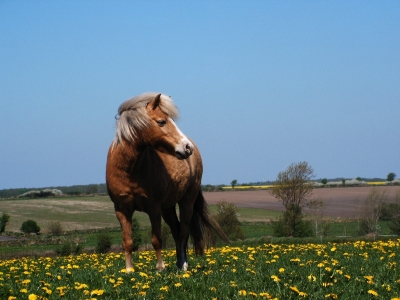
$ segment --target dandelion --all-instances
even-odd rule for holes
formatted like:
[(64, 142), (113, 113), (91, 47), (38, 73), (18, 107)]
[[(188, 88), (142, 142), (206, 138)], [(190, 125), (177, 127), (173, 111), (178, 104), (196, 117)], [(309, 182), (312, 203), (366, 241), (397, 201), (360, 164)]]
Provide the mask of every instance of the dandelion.
[(279, 271), (279, 273), (282, 273), (286, 270), (284, 268), (280, 268)]
[(30, 294), (28, 297), (28, 300), (37, 300), (38, 298), (38, 296), (34, 294)]
[(164, 286), (160, 288), (160, 291), (164, 291), (168, 292), (169, 288), (168, 286)]
[(176, 287), (180, 287), (183, 285), (179, 282), (177, 283), (175, 283), (174, 286)]
[(312, 275), (310, 275), (307, 277), (309, 281), (311, 281), (315, 282), (316, 281), (316, 277)]
[(212, 291), (216, 291), (217, 290), (216, 287), (214, 287), (214, 286), (209, 289)]
[(189, 273), (185, 273), (185, 275), (184, 273), (182, 277), (185, 278), (189, 278), (190, 276), (190, 274)]
[(247, 294), (246, 290), (240, 290), (239, 293), (240, 296), (246, 296)]
[(273, 279), (274, 282), (280, 282), (280, 280), (278, 276), (274, 275), (273, 276), (272, 274), (271, 279)]
[(368, 294), (370, 294), (377, 297), (378, 295), (378, 293), (376, 291), (372, 290), (368, 290)]
[(96, 289), (92, 291), (91, 293), (92, 297), (94, 295), (100, 296), (104, 294), (104, 290), (100, 290)]

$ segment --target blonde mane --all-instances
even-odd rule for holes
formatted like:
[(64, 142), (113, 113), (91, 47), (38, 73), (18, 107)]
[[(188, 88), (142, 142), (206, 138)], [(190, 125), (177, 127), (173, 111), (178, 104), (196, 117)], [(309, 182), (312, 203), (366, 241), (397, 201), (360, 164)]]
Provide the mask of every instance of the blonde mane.
[[(133, 142), (137, 137), (137, 132), (149, 125), (151, 120), (148, 116), (146, 109), (147, 104), (156, 98), (160, 93), (153, 92), (149, 92), (134, 97), (122, 103), (119, 108), (118, 111), (116, 126), (116, 134), (113, 142), (113, 146), (121, 142), (125, 139), (130, 142)], [(166, 114), (173, 119), (177, 119), (179, 115), (177, 108), (169, 96), (161, 94), (160, 109)]]

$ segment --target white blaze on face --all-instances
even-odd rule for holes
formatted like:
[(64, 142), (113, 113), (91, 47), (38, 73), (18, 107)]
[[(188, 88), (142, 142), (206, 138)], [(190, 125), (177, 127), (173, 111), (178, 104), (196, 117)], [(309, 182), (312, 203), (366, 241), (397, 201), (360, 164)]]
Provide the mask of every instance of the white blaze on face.
[(181, 139), (181, 140), (177, 145), (175, 149), (176, 153), (181, 157), (178, 158), (186, 158), (192, 154), (194, 146), (191, 141), (187, 138), (177, 126), (173, 120), (174, 119), (169, 118), (169, 120), (173, 126), (175, 126), (176, 129)]

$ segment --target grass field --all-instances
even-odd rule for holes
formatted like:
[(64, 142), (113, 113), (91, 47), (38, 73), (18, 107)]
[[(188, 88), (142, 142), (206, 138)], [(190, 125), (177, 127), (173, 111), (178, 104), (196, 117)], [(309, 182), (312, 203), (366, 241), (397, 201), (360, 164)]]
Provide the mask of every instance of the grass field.
[[(35, 220), (45, 233), (49, 223), (53, 221), (59, 221), (66, 231), (101, 228), (110, 228), (119, 226), (114, 210), (113, 204), (108, 196), (89, 196), (87, 197), (60, 198), (42, 199), (6, 199), (0, 200), (0, 212), (5, 212), (11, 216), (10, 221), (7, 225), (6, 231), (14, 231), (18, 232), (23, 222), (29, 219)], [(239, 220), (248, 222), (259, 221), (261, 218), (266, 220), (277, 217), (281, 212), (271, 210), (239, 207)], [(138, 219), (141, 226), (148, 227), (150, 223), (146, 214), (139, 212), (135, 212), (134, 216)], [(216, 205), (210, 205), (210, 210), (212, 214), (217, 212)]]

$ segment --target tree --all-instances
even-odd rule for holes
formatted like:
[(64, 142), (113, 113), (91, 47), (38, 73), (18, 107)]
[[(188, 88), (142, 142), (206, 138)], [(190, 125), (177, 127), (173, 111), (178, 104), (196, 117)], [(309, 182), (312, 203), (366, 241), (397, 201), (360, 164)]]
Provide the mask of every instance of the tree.
[(327, 185), (328, 180), (325, 178), (324, 177), (321, 181), (321, 183), (325, 185), (326, 183)]
[(229, 239), (232, 240), (244, 239), (245, 237), (240, 227), (241, 223), (238, 219), (238, 211), (236, 206), (232, 203), (227, 202), (223, 200), (217, 203), (218, 212), (215, 219), (218, 223)]
[(371, 233), (378, 234), (378, 222), (380, 215), (381, 217), (381, 212), (385, 202), (387, 201), (386, 190), (379, 189), (375, 187), (371, 190), (362, 204), (361, 211), (361, 228), (363, 232), (368, 234)]
[(96, 184), (91, 184), (87, 186), (86, 191), (87, 194), (94, 194), (98, 193), (98, 185)]
[(315, 176), (313, 169), (307, 162), (301, 162), (297, 163), (293, 163), (284, 171), (279, 173), (275, 182), (269, 192), (273, 196), (278, 199), (281, 200), (286, 210), (283, 214), (283, 218), (277, 222), (287, 224), (284, 226), (289, 226), (288, 230), (286, 230), (286, 235), (293, 236), (297, 236), (300, 234), (299, 229), (303, 232), (309, 231), (305, 229), (307, 227), (302, 219), (302, 209), (307, 203), (309, 194), (311, 195), (314, 185), (310, 180)]
[(6, 226), (9, 221), (10, 217), (8, 214), (4, 213), (3, 213), (1, 218), (0, 219), (0, 233), (4, 232)]
[(394, 180), (396, 176), (396, 174), (392, 172), (387, 175), (387, 180), (385, 180), (390, 182)]
[(40, 231), (41, 230), (37, 223), (33, 220), (28, 220), (24, 222), (23, 222), (21, 226), (20, 230), (25, 233), (34, 233), (38, 234)]
[(237, 180), (235, 180), (237, 179), (233, 180), (232, 179), (231, 184), (233, 190), (234, 188), (237, 184)]

